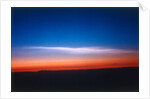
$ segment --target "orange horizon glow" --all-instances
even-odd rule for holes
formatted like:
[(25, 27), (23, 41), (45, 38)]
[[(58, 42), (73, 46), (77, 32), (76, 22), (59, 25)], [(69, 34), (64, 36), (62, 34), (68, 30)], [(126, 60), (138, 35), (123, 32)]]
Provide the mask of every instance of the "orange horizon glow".
[(37, 72), (43, 70), (53, 71), (66, 70), (79, 70), (96, 69), (114, 68), (131, 67), (138, 67), (139, 65), (138, 61), (140, 60), (138, 58), (133, 56), (134, 57), (129, 56), (131, 57), (123, 57), (99, 58), (74, 58), (56, 59), (24, 59), (17, 59), (13, 60), (12, 58), (11, 68), (12, 72)]
[(118, 68), (131, 67), (140, 67), (138, 66), (101, 66), (87, 67), (75, 67), (77, 66), (70, 68), (71, 67), (67, 68), (69, 67), (61, 68), (62, 67), (58, 68), (54, 68), (56, 67), (52, 68), (38, 69), (39, 68), (29, 69), (24, 69), (26, 68), (22, 69), (17, 69), (19, 68), (15, 69), (15, 68), (10, 71), (13, 72), (33, 72), (46, 71), (58, 71), (71, 70), (83, 70), (96, 69), (107, 69)]

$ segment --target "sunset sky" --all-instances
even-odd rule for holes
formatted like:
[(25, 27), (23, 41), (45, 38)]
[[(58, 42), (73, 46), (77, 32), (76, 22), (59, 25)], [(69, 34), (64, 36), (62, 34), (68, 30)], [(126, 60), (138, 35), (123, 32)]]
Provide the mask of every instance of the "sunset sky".
[(36, 72), (42, 70), (73, 70), (94, 69), (109, 68), (132, 67), (139, 67), (139, 15), (137, 7), (93, 7), (55, 7), (12, 7), (11, 10), (11, 56), (12, 54), (11, 68), (12, 72), (26, 72), (24, 71)]

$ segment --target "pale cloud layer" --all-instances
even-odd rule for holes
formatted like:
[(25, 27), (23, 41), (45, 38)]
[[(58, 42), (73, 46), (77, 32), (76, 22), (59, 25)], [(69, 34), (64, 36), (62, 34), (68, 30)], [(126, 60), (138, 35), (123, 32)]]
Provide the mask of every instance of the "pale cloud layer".
[(44, 50), (55, 51), (53, 50), (57, 51), (61, 51), (66, 53), (69, 52), (67, 53), (78, 54), (97, 54), (104, 53), (102, 54), (107, 53), (115, 53), (113, 54), (117, 53), (115, 54), (119, 53), (123, 53), (121, 54), (126, 53), (138, 53), (138, 51), (132, 50), (117, 49), (108, 48), (100, 47), (80, 47), (76, 48), (66, 47), (49, 47), (35, 46), (36, 47), (33, 46), (31, 47), (23, 47), (26, 49), (33, 49), (40, 50)]

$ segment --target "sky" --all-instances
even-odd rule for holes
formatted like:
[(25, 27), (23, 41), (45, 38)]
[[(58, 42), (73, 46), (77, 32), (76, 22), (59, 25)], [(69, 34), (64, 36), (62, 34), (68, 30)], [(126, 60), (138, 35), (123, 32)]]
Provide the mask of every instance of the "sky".
[(139, 47), (139, 11), (138, 7), (11, 7), (11, 44), (12, 62), (11, 66), (13, 72), (35, 71), (46, 70), (69, 70), (92, 69), (109, 68), (132, 67), (137, 67), (139, 64), (139, 53), (138, 55)]

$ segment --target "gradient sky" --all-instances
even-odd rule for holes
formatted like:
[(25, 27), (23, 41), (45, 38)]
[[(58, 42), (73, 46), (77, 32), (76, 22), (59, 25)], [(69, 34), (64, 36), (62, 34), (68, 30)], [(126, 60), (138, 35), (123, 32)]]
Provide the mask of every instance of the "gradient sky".
[(51, 70), (61, 70), (88, 69), (105, 68), (132, 67), (138, 66), (138, 61), (139, 56), (138, 52), (139, 48), (139, 11), (138, 7), (76, 7), (23, 7), (11, 7), (11, 37), (12, 59), (12, 71), (28, 71)]

